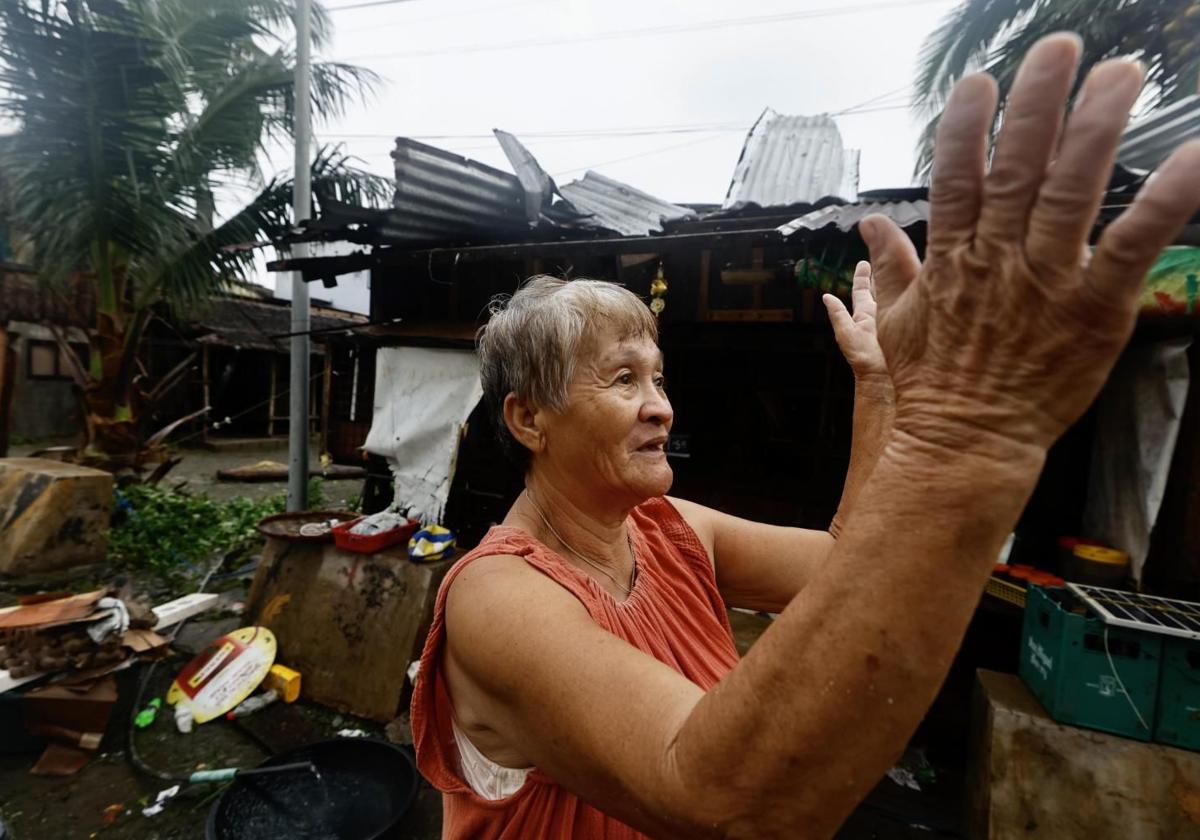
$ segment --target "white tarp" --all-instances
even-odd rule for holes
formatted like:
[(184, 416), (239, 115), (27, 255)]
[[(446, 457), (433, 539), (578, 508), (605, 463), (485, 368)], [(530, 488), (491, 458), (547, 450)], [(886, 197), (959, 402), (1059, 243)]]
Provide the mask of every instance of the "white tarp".
[(440, 522), (449, 493), (460, 439), (468, 417), (482, 396), (478, 359), (474, 351), (405, 347), (385, 347), (377, 350), (374, 414), (364, 450), (387, 458), (395, 478), (395, 500), (400, 509), (408, 509), (409, 516), (426, 523)]
[(1088, 496), (1084, 517), (1084, 535), (1099, 538), (1129, 554), (1134, 578), (1140, 582), (1152, 531), (1162, 501), (1187, 396), (1189, 373), (1186, 353), (1191, 339), (1184, 338), (1130, 348), (1111, 374), (1099, 401)]

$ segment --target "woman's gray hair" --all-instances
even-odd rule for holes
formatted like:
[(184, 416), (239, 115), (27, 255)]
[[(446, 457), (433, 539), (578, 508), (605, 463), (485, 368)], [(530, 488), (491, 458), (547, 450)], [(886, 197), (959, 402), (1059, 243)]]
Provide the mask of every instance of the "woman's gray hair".
[(479, 332), (477, 343), (483, 392), (505, 451), (522, 469), (529, 466), (531, 453), (512, 436), (503, 418), (503, 403), (509, 393), (541, 407), (562, 411), (566, 407), (567, 389), (586, 339), (602, 327), (612, 328), (621, 339), (646, 336), (658, 342), (657, 320), (639, 296), (616, 283), (587, 279), (565, 280), (543, 275), (530, 278), (514, 295), (495, 298), (489, 306), (490, 320)]

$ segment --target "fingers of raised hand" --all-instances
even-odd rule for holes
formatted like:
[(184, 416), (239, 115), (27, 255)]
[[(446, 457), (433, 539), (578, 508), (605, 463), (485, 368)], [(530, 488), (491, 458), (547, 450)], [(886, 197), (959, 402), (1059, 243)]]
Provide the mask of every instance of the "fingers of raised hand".
[(1141, 291), (1143, 278), (1158, 255), (1174, 238), (1200, 206), (1200, 141), (1193, 140), (1176, 150), (1142, 189), (1133, 203), (1102, 235), (1086, 273), (1086, 281), (1093, 292), (1104, 302), (1127, 309), (1129, 316)]
[(876, 310), (876, 305), (874, 293), (872, 286), (872, 271), (870, 262), (863, 260), (857, 263), (854, 271), (851, 297), (853, 308), (853, 317), (856, 322), (866, 318), (873, 318)]
[(972, 240), (979, 215), (986, 164), (989, 133), (995, 116), (998, 95), (995, 81), (985, 74), (977, 74), (963, 79), (954, 87), (938, 122), (930, 191), (930, 221), (928, 239), (928, 250), (935, 253)]
[(853, 318), (843, 302), (834, 295), (826, 293), (822, 296), (822, 300), (827, 310), (836, 336), (840, 338), (842, 334), (853, 330), (854, 326)]
[(879, 312), (883, 312), (895, 302), (916, 277), (920, 270), (921, 263), (915, 248), (907, 235), (893, 220), (880, 214), (871, 214), (859, 222), (859, 231), (868, 247), (871, 263), (865, 263), (869, 278), (873, 281), (874, 300)]
[(1030, 50), (1021, 64), (1005, 104), (1003, 122), (990, 170), (985, 178), (977, 232), (979, 238), (1001, 242), (1024, 239), (1030, 209), (1036, 199), (1057, 141), (1066, 100), (1075, 76), (1081, 50), (1080, 37), (1071, 33), (1059, 33), (1042, 38)]
[(1067, 121), (1057, 158), (1051, 166), (1039, 193), (1029, 221), (1026, 250), (1035, 265), (1073, 269), (1079, 264), (1076, 243), (1086, 241), (1105, 191), (1122, 133), (1130, 111), (1142, 87), (1144, 71), (1139, 64), (1123, 60), (1112, 60), (1097, 65), (1089, 74), (1076, 101), (1076, 106)]

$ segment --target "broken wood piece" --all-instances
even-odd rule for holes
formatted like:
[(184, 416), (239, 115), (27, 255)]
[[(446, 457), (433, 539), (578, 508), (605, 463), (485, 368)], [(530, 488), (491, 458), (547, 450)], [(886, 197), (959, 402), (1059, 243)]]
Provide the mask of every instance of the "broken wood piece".
[(0, 694), (4, 693), (15, 688), (33, 681), (45, 675), (40, 672), (25, 674), (21, 676), (14, 676), (11, 671), (4, 669), (0, 669)]

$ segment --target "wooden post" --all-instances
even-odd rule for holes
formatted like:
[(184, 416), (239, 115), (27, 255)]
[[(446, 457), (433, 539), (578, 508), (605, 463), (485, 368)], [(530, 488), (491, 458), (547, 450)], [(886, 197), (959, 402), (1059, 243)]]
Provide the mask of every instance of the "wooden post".
[(334, 346), (331, 342), (325, 346), (325, 354), (322, 378), (322, 389), (320, 427), (320, 441), (321, 453), (329, 452), (329, 440), (331, 393), (332, 365)]
[(208, 443), (208, 431), (211, 426), (212, 413), (210, 379), (209, 344), (202, 344), (202, 385), (204, 406), (210, 409), (209, 413), (204, 416), (202, 423), (202, 442)]
[(273, 437), (275, 428), (276, 412), (277, 366), (278, 358), (274, 352), (270, 352), (270, 366), (269, 389), (267, 437)]
[[(762, 310), (763, 302), (763, 287), (761, 283), (757, 283), (752, 286), (752, 297), (751, 308), (755, 310)], [(764, 248), (755, 246), (752, 250), (752, 269), (762, 270), (764, 264)]]
[(11, 401), (14, 388), (15, 372), (15, 351), (10, 348), (7, 326), (0, 323), (0, 457), (7, 457), (10, 434)]

